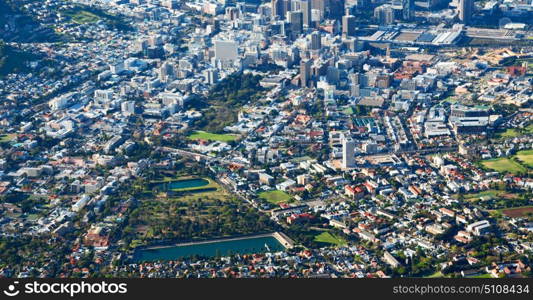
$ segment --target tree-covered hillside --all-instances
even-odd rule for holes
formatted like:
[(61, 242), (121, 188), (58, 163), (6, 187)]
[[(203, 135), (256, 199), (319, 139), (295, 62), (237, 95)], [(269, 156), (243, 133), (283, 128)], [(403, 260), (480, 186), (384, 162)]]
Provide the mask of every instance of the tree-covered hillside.
[(26, 12), (22, 7), (23, 2), (19, 0), (0, 0), (0, 39), (9, 42), (20, 42), (24, 43), (29, 42), (55, 42), (60, 40), (63, 38), (55, 33), (53, 29), (42, 24)]
[(10, 73), (23, 72), (28, 71), (27, 62), (36, 58), (33, 54), (31, 54), (21, 51), (6, 44), (0, 40), (0, 78)]

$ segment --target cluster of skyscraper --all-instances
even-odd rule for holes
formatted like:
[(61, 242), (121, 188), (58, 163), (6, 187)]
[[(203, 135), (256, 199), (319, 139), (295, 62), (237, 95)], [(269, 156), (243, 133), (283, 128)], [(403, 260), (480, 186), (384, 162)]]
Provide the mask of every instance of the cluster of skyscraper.
[(344, 13), (345, 0), (272, 0), (271, 4), (272, 6), (273, 15), (278, 17), (282, 20), (290, 20), (292, 18), (301, 18), (304, 25), (311, 27), (313, 20), (312, 13), (319, 14), (322, 18), (331, 19), (340, 19)]
[[(301, 33), (305, 25), (308, 28), (316, 28), (320, 20), (327, 19), (342, 21), (342, 32), (344, 36), (351, 36), (355, 35), (356, 17), (350, 14), (350, 9), (346, 9), (345, 0), (272, 0), (271, 3), (273, 17), (288, 22), (292, 33), (297, 34)], [(380, 24), (393, 24), (395, 19), (401, 18), (404, 21), (412, 21), (414, 18), (415, 4), (414, 0), (402, 0), (395, 1), (391, 4), (385, 4), (376, 8), (374, 12), (374, 16)], [(357, 7), (364, 7), (366, 1), (358, 1)], [(467, 15), (471, 15), (471, 8), (468, 12), (463, 9)], [(468, 4), (470, 0), (460, 0)]]

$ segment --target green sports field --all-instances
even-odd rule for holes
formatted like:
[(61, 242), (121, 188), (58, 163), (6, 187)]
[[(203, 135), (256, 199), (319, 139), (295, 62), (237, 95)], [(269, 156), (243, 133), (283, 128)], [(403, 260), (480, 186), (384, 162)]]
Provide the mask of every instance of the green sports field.
[(238, 135), (232, 134), (219, 134), (211, 133), (203, 131), (195, 131), (195, 132), (191, 134), (188, 138), (192, 140), (206, 140), (215, 141), (228, 142), (236, 140), (238, 137)]
[(262, 192), (258, 194), (259, 198), (260, 198), (264, 199), (270, 203), (274, 204), (278, 204), (284, 202), (288, 202), (291, 200), (291, 196), (283, 191), (277, 190), (273, 190), (275, 191), (268, 191)]
[(517, 153), (515, 157), (521, 162), (525, 165), (531, 168), (533, 168), (533, 150), (525, 150), (517, 152)]
[(514, 128), (509, 128), (502, 132), (496, 133), (496, 137), (501, 139), (518, 137), (522, 135), (522, 133), (518, 130)]
[(503, 173), (522, 174), (527, 172), (526, 168), (520, 164), (508, 158), (494, 158), (496, 159), (483, 160), (481, 163), (484, 167), (495, 171)]
[(346, 241), (342, 238), (332, 234), (328, 232), (324, 232), (320, 234), (316, 236), (315, 235), (314, 241), (324, 243), (333, 244), (331, 245), (341, 246), (346, 245)]

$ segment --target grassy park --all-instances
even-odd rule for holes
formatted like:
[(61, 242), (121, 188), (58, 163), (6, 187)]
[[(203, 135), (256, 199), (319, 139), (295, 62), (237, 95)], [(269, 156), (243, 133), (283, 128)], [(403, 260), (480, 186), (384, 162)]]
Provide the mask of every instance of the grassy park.
[(519, 151), (515, 156), (521, 163), (531, 168), (533, 168), (533, 150), (522, 150), (524, 151)]
[(524, 132), (527, 134), (533, 134), (533, 124), (529, 124), (529, 125), (525, 127)]
[(211, 133), (203, 131), (196, 131), (187, 137), (191, 140), (208, 140), (213, 141), (230, 142), (236, 140), (238, 137), (238, 135), (232, 134), (219, 134)]
[(514, 128), (509, 128), (505, 130), (500, 132), (497, 132), (496, 134), (496, 138), (501, 139), (512, 138), (521, 136), (522, 134), (520, 131)]
[(263, 199), (273, 204), (278, 204), (284, 202), (288, 202), (291, 200), (291, 196), (283, 191), (277, 190), (273, 190), (275, 191), (269, 191), (261, 192), (258, 196)]
[(500, 130), (495, 133), (495, 137), (498, 139), (503, 139), (519, 137), (525, 135), (529, 134), (533, 134), (533, 124), (531, 124), (523, 128), (509, 128), (502, 130)]
[(323, 232), (316, 236), (315, 235), (314, 241), (316, 242), (329, 244), (337, 246), (341, 246), (346, 245), (346, 241), (342, 238), (328, 232)]
[(100, 17), (93, 13), (88, 11), (82, 10), (70, 10), (65, 12), (65, 15), (69, 16), (72, 20), (74, 22), (80, 24), (94, 23), (100, 20)]
[(520, 164), (508, 158), (496, 158), (494, 159), (490, 159), (481, 161), (482, 166), (489, 169), (502, 173), (522, 174), (527, 172), (527, 168)]
[(61, 9), (61, 14), (73, 23), (80, 24), (84, 24), (95, 23), (101, 21), (114, 28), (119, 30), (123, 30), (127, 31), (133, 29), (125, 20), (123, 16), (116, 15), (110, 14), (100, 9), (83, 5), (74, 5), (76, 6), (62, 10)]
[[(269, 223), (268, 217), (257, 215), (255, 211), (244, 206), (240, 201), (236, 201), (235, 197), (211, 178), (201, 176), (187, 176), (160, 174), (157, 178), (147, 183), (146, 187), (138, 197), (138, 204), (130, 215), (125, 233), (129, 238), (129, 247), (148, 244), (153, 240), (170, 239), (189, 240), (197, 238), (207, 238), (256, 233), (265, 231)], [(180, 188), (173, 188), (169, 186), (171, 193), (165, 193), (154, 187), (160, 184), (173, 184), (179, 184)], [(208, 182), (207, 186), (199, 180)]]
[(464, 199), (470, 201), (477, 201), (482, 199), (491, 199), (499, 197), (505, 194), (506, 194), (506, 192), (501, 190), (497, 190), (491, 189), (490, 190), (482, 191), (483, 192), (474, 193), (464, 194)]

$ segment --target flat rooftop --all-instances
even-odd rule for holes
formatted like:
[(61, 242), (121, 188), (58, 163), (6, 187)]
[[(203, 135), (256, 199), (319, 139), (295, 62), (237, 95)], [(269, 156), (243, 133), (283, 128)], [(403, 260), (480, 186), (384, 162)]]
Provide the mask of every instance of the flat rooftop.
[(395, 39), (396, 41), (405, 42), (413, 42), (417, 40), (418, 38), (422, 33), (420, 32), (406, 31), (402, 31)]

